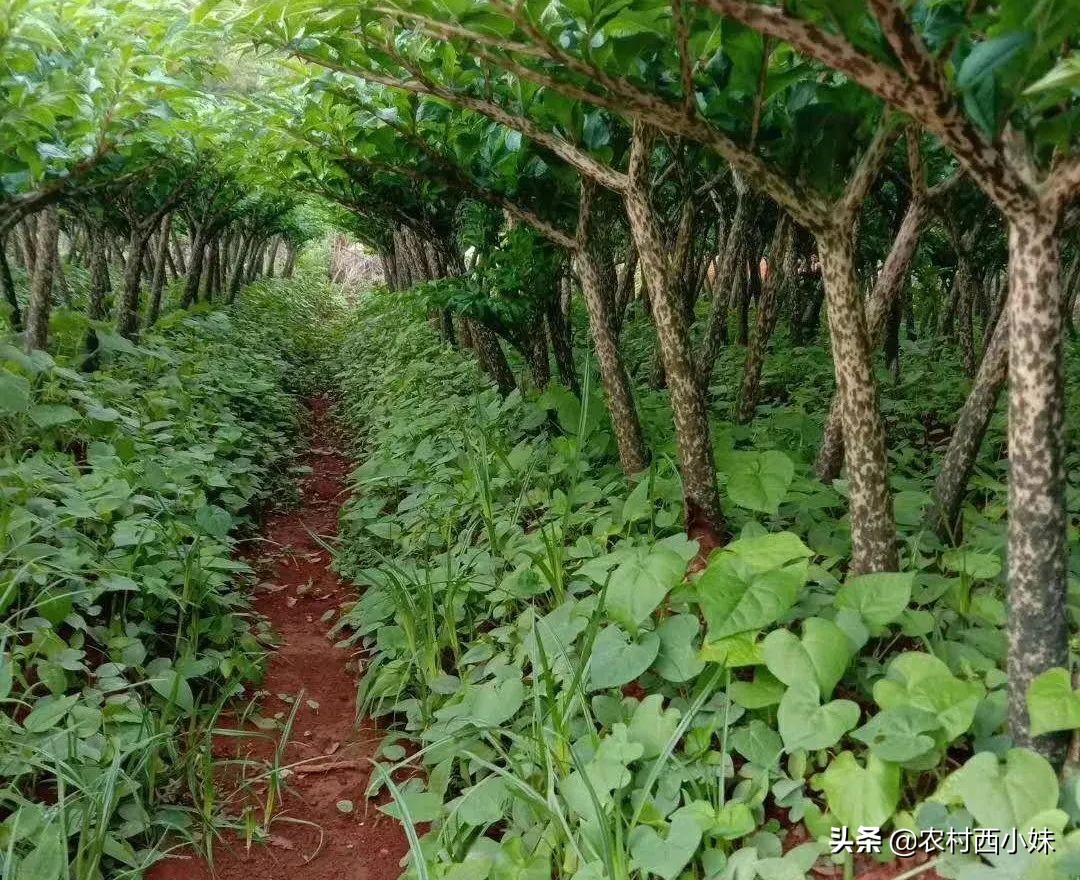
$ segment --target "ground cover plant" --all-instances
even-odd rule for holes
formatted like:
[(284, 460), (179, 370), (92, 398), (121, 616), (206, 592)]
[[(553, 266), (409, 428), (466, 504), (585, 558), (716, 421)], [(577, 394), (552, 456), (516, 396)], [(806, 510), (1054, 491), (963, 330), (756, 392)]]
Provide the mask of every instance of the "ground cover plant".
[[(0, 276), (7, 333), (0, 355), (2, 459), (0, 846), (5, 873), (23, 879), (136, 875), (160, 854), (162, 834), (207, 846), (219, 823), (209, 731), (263, 662), (265, 626), (252, 611), (234, 541), (271, 497), (288, 499), (289, 460), (303, 431), (297, 397), (329, 390), (357, 457), (335, 563), (360, 589), (356, 603), (322, 617), (361, 663), (356, 709), (388, 728), (367, 793), (410, 834), (409, 877), (770, 880), (803, 877), (1065, 878), (1080, 875), (1080, 710), (1075, 683), (1078, 492), (1076, 327), (1080, 287), (1077, 17), (1070, 1), (554, 0), (543, 2), (184, 0), (16, 0), (0, 13)], [(361, 243), (380, 261), (384, 285), (339, 296), (323, 280), (329, 230)], [(963, 834), (1015, 830), (1025, 839), (1015, 853), (958, 846)], [(288, 794), (289, 768), (278, 768), (273, 796)], [(903, 852), (909, 830), (934, 852)]]

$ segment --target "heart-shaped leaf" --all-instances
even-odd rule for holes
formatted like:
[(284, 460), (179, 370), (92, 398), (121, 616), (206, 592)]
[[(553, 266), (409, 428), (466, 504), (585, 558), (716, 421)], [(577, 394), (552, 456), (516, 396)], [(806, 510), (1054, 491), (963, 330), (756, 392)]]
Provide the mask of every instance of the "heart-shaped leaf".
[(851, 645), (843, 630), (833, 622), (822, 618), (808, 618), (803, 623), (803, 633), (801, 639), (788, 630), (781, 629), (771, 632), (762, 643), (763, 656), (768, 669), (778, 679), (789, 686), (802, 681), (811, 681), (816, 683), (824, 697), (828, 698), (844, 673), (852, 656)]
[(589, 691), (621, 686), (636, 679), (649, 668), (659, 653), (660, 639), (655, 632), (643, 632), (634, 640), (615, 624), (609, 624), (598, 635), (593, 646), (589, 670)]
[(648, 873), (657, 875), (667, 880), (674, 880), (694, 855), (701, 841), (702, 833), (697, 817), (687, 811), (679, 810), (673, 815), (665, 837), (661, 837), (652, 827), (639, 825), (632, 830), (629, 837), (629, 846), (634, 866)]
[(611, 618), (629, 632), (634, 632), (652, 613), (671, 589), (681, 581), (686, 569), (686, 562), (674, 551), (661, 545), (654, 545), (651, 549), (638, 548), (634, 555), (616, 568), (611, 577), (606, 596), (606, 611)]
[(836, 700), (820, 705), (820, 692), (816, 684), (804, 681), (788, 688), (778, 708), (778, 726), (786, 750), (791, 753), (799, 749), (814, 750), (830, 748), (838, 743), (843, 735), (857, 725), (861, 711), (857, 704), (848, 700)]
[(866, 766), (861, 766), (852, 752), (845, 751), (836, 756), (822, 775), (822, 788), (825, 794), (829, 809), (839, 824), (851, 828), (866, 826), (881, 827), (890, 819), (899, 801), (900, 793), (900, 769), (898, 765), (883, 761), (872, 754), (868, 756)]
[(1047, 671), (1036, 678), (1029, 687), (1027, 695), (1027, 702), (1031, 725), (1031, 733), (1036, 736), (1055, 731), (1073, 730), (1080, 727), (1080, 692), (1073, 689), (1069, 672), (1062, 668), (1055, 668)]
[(712, 561), (696, 583), (702, 610), (708, 626), (708, 636), (710, 641), (741, 633), (759, 630), (779, 620), (793, 605), (806, 581), (808, 565), (805, 560), (760, 572), (738, 555), (726, 551)]
[(857, 611), (872, 628), (885, 626), (899, 619), (911, 599), (914, 573), (879, 572), (857, 576), (849, 579), (841, 588), (836, 597), (837, 608), (847, 608)]

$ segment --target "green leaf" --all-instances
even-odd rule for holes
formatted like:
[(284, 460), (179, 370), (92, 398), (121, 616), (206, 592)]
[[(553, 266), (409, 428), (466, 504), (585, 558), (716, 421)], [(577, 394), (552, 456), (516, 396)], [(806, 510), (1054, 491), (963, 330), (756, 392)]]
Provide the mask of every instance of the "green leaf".
[(655, 545), (650, 549), (638, 548), (633, 556), (618, 566), (612, 574), (607, 591), (605, 608), (610, 617), (628, 631), (635, 632), (663, 600), (669, 591), (681, 581), (686, 569), (686, 562), (674, 551), (661, 545)]
[(782, 452), (770, 450), (734, 460), (738, 462), (737, 468), (729, 476), (726, 492), (733, 502), (744, 508), (776, 515), (780, 504), (789, 489), (794, 476), (794, 465), (790, 458)]
[(1030, 33), (1021, 31), (1002, 35), (976, 44), (960, 66), (956, 76), (956, 87), (963, 91), (977, 86), (1006, 64), (1033, 41)]
[(23, 722), (23, 726), (28, 732), (37, 734), (45, 732), (59, 726), (60, 723), (79, 699), (78, 693), (63, 697), (46, 697), (27, 715)]
[(754, 571), (760, 572), (776, 568), (792, 561), (812, 557), (813, 553), (798, 536), (791, 532), (786, 531), (739, 539), (724, 547), (725, 552), (734, 554), (751, 566)]
[(651, 669), (667, 681), (677, 683), (688, 681), (701, 672), (704, 666), (695, 645), (700, 629), (700, 622), (694, 614), (681, 614), (666, 618), (656, 630), (660, 640), (660, 650)]
[(196, 511), (195, 518), (196, 524), (206, 533), (217, 538), (226, 538), (233, 525), (232, 517), (229, 512), (216, 505), (204, 505)]
[(676, 708), (663, 709), (664, 698), (658, 694), (650, 694), (635, 709), (628, 727), (628, 739), (641, 745), (643, 749), (642, 757), (646, 759), (654, 758), (660, 755), (678, 726), (681, 714)]
[(689, 811), (681, 808), (673, 815), (665, 837), (661, 837), (651, 826), (637, 825), (630, 833), (628, 841), (633, 862), (632, 867), (668, 880), (674, 880), (690, 861), (700, 844), (702, 831), (697, 818)]
[(793, 752), (799, 749), (813, 750), (830, 748), (838, 743), (844, 734), (858, 724), (860, 713), (859, 705), (849, 700), (836, 700), (820, 705), (820, 691), (815, 683), (801, 682), (788, 689), (781, 701), (777, 715), (779, 730), (787, 752)]
[(457, 808), (457, 817), (466, 824), (479, 827), (494, 824), (502, 819), (510, 802), (510, 793), (503, 777), (492, 774), (466, 790)]
[(879, 572), (852, 577), (843, 585), (837, 595), (836, 604), (837, 608), (847, 608), (857, 611), (868, 624), (875, 627), (883, 627), (899, 619), (911, 599), (912, 586), (914, 581), (914, 573)]
[(659, 636), (654, 632), (643, 632), (634, 640), (615, 624), (610, 624), (599, 633), (593, 646), (589, 670), (589, 691), (621, 686), (636, 679), (648, 669), (658, 655), (660, 644)]
[(155, 692), (171, 703), (186, 711), (192, 711), (194, 704), (193, 694), (189, 685), (174, 669), (166, 668), (153, 675), (148, 681)]
[(0, 411), (15, 413), (25, 412), (29, 406), (30, 394), (30, 385), (28, 379), (15, 374), (4, 368), (0, 368)]
[(778, 621), (793, 605), (806, 581), (808, 565), (805, 560), (758, 573), (752, 565), (739, 555), (725, 551), (713, 559), (696, 583), (702, 609), (708, 628), (708, 639), (715, 640), (740, 633), (760, 630)]
[(946, 552), (942, 557), (942, 565), (947, 569), (965, 574), (974, 579), (981, 580), (994, 578), (1002, 571), (1001, 559), (995, 554), (961, 548), (957, 548)]
[(726, 840), (733, 840), (747, 835), (754, 831), (757, 826), (753, 813), (747, 804), (741, 801), (732, 800), (727, 802), (717, 810), (713, 824), (708, 830), (711, 834)]
[(931, 655), (919, 652), (909, 652), (894, 658), (890, 663), (885, 676), (873, 685), (873, 698), (883, 710), (907, 705), (928, 712), (938, 718), (947, 738), (952, 741), (970, 728), (980, 701), (986, 691), (979, 682), (962, 680), (954, 676), (944, 663)]
[(785, 746), (779, 734), (768, 725), (759, 719), (753, 719), (748, 725), (738, 728), (731, 736), (731, 746), (750, 762), (762, 768), (771, 768), (776, 765)]
[(37, 426), (44, 429), (82, 419), (81, 413), (69, 406), (60, 404), (42, 404), (31, 407), (29, 411), (29, 417)]
[(935, 747), (935, 739), (925, 733), (940, 729), (941, 725), (935, 714), (910, 706), (899, 706), (879, 713), (863, 726), (852, 732), (851, 737), (867, 744), (873, 753), (883, 760), (903, 764), (923, 756)]
[(40, 834), (34, 848), (19, 864), (16, 880), (58, 880), (66, 864), (67, 853), (59, 824), (55, 822), (46, 826)]
[(1027, 703), (1031, 726), (1032, 735), (1039, 736), (1050, 732), (1072, 730), (1080, 728), (1080, 692), (1073, 689), (1069, 672), (1062, 668), (1055, 668), (1046, 671), (1033, 680), (1027, 692)]
[(836, 756), (822, 775), (822, 786), (829, 809), (839, 824), (851, 828), (866, 826), (880, 827), (885, 825), (892, 816), (899, 802), (901, 777), (898, 765), (883, 761), (870, 753), (865, 767), (860, 766), (853, 752), (845, 751)]
[(833, 622), (822, 618), (808, 618), (803, 623), (803, 633), (800, 639), (787, 629), (778, 629), (768, 634), (762, 644), (763, 655), (767, 668), (779, 680), (788, 686), (807, 681), (816, 684), (827, 699), (843, 675), (852, 656), (852, 647), (843, 630)]
[(1003, 765), (994, 753), (984, 752), (975, 755), (944, 781), (934, 800), (958, 797), (980, 826), (1005, 829), (1026, 827), (1035, 815), (1057, 807), (1059, 792), (1057, 776), (1053, 768), (1045, 758), (1028, 749), (1015, 748), (1007, 751)]
[(758, 668), (755, 672), (755, 676), (752, 682), (740, 681), (733, 681), (728, 688), (728, 694), (735, 703), (746, 709), (759, 709), (778, 704), (786, 691), (785, 685), (766, 669)]

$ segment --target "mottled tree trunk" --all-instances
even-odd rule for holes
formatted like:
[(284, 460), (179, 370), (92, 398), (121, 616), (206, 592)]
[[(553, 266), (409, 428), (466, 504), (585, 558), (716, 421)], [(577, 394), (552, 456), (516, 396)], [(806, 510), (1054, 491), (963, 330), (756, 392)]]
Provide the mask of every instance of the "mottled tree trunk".
[(274, 236), (271, 241), (267, 257), (265, 274), (267, 278), (274, 278), (276, 266), (277, 256), (280, 244), (280, 237)]
[(228, 281), (228, 287), (226, 298), (229, 304), (235, 302), (242, 285), (245, 273), (246, 263), (253, 240), (253, 236), (242, 236), (237, 256), (234, 262), (233, 271)]
[(206, 246), (206, 231), (202, 228), (198, 228), (192, 238), (190, 256), (182, 301), (182, 308), (190, 308), (197, 300), (200, 282), (202, 277)]
[(551, 297), (546, 307), (546, 317), (548, 333), (550, 337), (558, 374), (561, 382), (579, 396), (580, 388), (577, 377), (573, 354), (572, 341), (569, 322), (563, 314), (558, 294)]
[(38, 232), (35, 248), (36, 253), (35, 270), (31, 281), (24, 336), (24, 350), (29, 353), (36, 349), (45, 349), (48, 341), (48, 325), (51, 312), (54, 262), (59, 234), (59, 213), (53, 205), (41, 211), (41, 218), (37, 222)]
[(1003, 315), (995, 328), (970, 392), (959, 415), (932, 492), (933, 501), (928, 516), (928, 524), (945, 543), (958, 543), (962, 537), (961, 511), (967, 484), (976, 461), (986, 431), (1007, 376), (1008, 362), (1008, 319)]
[(147, 246), (148, 232), (139, 226), (134, 226), (129, 237), (128, 256), (120, 299), (116, 311), (116, 324), (118, 333), (128, 338), (133, 338), (137, 335), (140, 286), (144, 254)]
[(499, 390), (504, 396), (513, 391), (516, 386), (514, 377), (497, 336), (492, 330), (480, 321), (471, 321), (472, 335), (480, 364), (495, 382)]
[(168, 255), (168, 245), (172, 223), (172, 215), (167, 213), (163, 219), (161, 228), (158, 235), (153, 277), (152, 276), (150, 303), (147, 319), (147, 326), (153, 326), (157, 321), (161, 312), (162, 297), (165, 283), (165, 272)]
[(15, 287), (6, 252), (6, 240), (0, 240), (0, 286), (3, 290), (3, 296), (10, 309), (8, 320), (15, 333), (21, 331), (22, 323), (21, 311), (17, 297)]
[(898, 567), (895, 526), (888, 483), (888, 466), (884, 433), (880, 415), (865, 314), (855, 272), (853, 231), (848, 227), (818, 233), (817, 238), (827, 302), (831, 344), (836, 376), (837, 392), (846, 450), (849, 485), (849, 515), (852, 538), (852, 559), (850, 569), (853, 573), (892, 571)]
[(640, 120), (635, 120), (626, 201), (627, 213), (651, 303), (652, 314), (669, 390), (680, 463), (688, 534), (698, 536), (710, 543), (721, 543), (727, 538), (727, 527), (720, 508), (703, 382), (699, 380), (699, 374), (691, 354), (689, 333), (684, 321), (682, 303), (678, 302), (671, 280), (662, 241), (654, 222), (649, 196), (649, 162), (654, 132)]
[[(885, 261), (877, 277), (866, 307), (866, 322), (871, 349), (876, 349), (883, 339), (887, 318), (895, 302), (901, 297), (910, 267), (916, 253), (921, 232), (929, 215), (925, 199), (916, 196), (910, 203)], [(815, 472), (819, 479), (829, 483), (838, 477), (844, 461), (844, 433), (837, 399), (834, 395), (826, 421), (823, 437), (815, 463)]]
[(111, 288), (108, 263), (108, 248), (104, 234), (99, 231), (90, 231), (90, 281), (88, 315), (91, 320), (98, 321), (103, 320), (107, 313), (107, 298)]
[(1067, 554), (1065, 502), (1064, 384), (1062, 350), (1062, 308), (1056, 219), (1037, 210), (1030, 215), (1012, 219), (1009, 226), (1010, 288), (1007, 304), (1009, 347), (1009, 472), (1007, 661), (1010, 733), (1016, 745), (1032, 747), (1058, 762), (1064, 757), (1065, 739), (1061, 734), (1032, 737), (1026, 702), (1027, 688), (1038, 675), (1055, 666), (1069, 667), (1066, 560)]
[(286, 279), (292, 279), (294, 275), (297, 252), (297, 246), (290, 242), (287, 245), (285, 262), (282, 271), (282, 277)]
[(736, 410), (736, 420), (741, 423), (749, 422), (753, 416), (759, 399), (761, 374), (769, 341), (775, 328), (781, 289), (787, 284), (794, 270), (794, 256), (795, 250), (790, 220), (784, 214), (778, 223), (769, 259), (769, 272), (762, 289), (754, 325), (753, 334), (748, 344)]
[(724, 247), (713, 285), (713, 298), (698, 361), (698, 372), (704, 386), (708, 385), (720, 348), (727, 343), (727, 316), (736, 277), (741, 267), (740, 257), (745, 248), (745, 243), (752, 224), (754, 209), (752, 196), (736, 177), (737, 199), (735, 211), (730, 228), (725, 240)]

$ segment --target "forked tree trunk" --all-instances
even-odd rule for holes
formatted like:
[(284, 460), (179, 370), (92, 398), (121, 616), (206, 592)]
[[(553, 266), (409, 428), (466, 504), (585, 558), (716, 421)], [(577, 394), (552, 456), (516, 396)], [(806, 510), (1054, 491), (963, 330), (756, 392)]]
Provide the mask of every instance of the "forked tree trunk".
[(1069, 667), (1066, 560), (1067, 556), (1065, 501), (1064, 384), (1062, 350), (1062, 303), (1059, 272), (1059, 243), (1056, 218), (1039, 211), (1011, 220), (1009, 227), (1010, 287), (1007, 304), (1009, 347), (1009, 406), (1008, 419), (1009, 471), (1007, 661), (1010, 733), (1016, 745), (1032, 747), (1058, 762), (1064, 757), (1065, 739), (1059, 733), (1036, 738), (1031, 734), (1026, 698), (1031, 681), (1052, 667)]
[(816, 233), (821, 260), (839, 404), (845, 442), (849, 483), (849, 514), (852, 538), (852, 574), (895, 570), (898, 566), (895, 526), (888, 483), (888, 468), (884, 431), (880, 415), (864, 309), (855, 272), (853, 230), (849, 227)]
[(645, 123), (635, 119), (626, 197), (626, 208), (644, 277), (650, 296), (653, 320), (668, 386), (680, 463), (688, 534), (701, 537), (708, 543), (723, 543), (727, 536), (727, 527), (721, 512), (704, 390), (691, 353), (689, 333), (684, 321), (682, 303), (678, 302), (669, 273), (662, 240), (656, 228), (649, 198), (649, 162), (653, 133)]
[(160, 316), (162, 299), (165, 281), (165, 272), (168, 255), (168, 245), (172, 222), (172, 214), (167, 214), (164, 218), (158, 235), (153, 277), (151, 284), (151, 293), (149, 310), (147, 318), (147, 326), (153, 326)]
[(120, 299), (116, 311), (116, 324), (118, 333), (127, 338), (132, 338), (136, 335), (138, 327), (138, 314), (140, 287), (144, 254), (147, 246), (148, 232), (136, 226), (132, 228), (129, 238), (128, 256)]
[(287, 244), (286, 256), (282, 272), (282, 277), (286, 279), (292, 279), (294, 275), (297, 252), (296, 246), (291, 243)]
[(945, 543), (958, 543), (962, 537), (961, 511), (967, 484), (974, 466), (988, 425), (1007, 377), (1008, 363), (1008, 319), (1002, 314), (995, 328), (970, 392), (961, 410), (935, 482), (927, 523)]
[(253, 240), (252, 236), (243, 236), (240, 243), (239, 249), (231, 276), (228, 281), (228, 287), (226, 298), (229, 304), (235, 302), (243, 282), (247, 257)]
[(48, 325), (51, 312), (54, 262), (59, 234), (59, 215), (56, 207), (48, 207), (42, 211), (42, 217), (37, 221), (38, 235), (35, 243), (36, 259), (36, 269), (32, 278), (25, 324), (24, 349), (28, 354), (35, 349), (45, 349), (48, 341)]
[(276, 261), (280, 243), (280, 240), (276, 235), (272, 240), (269, 250), (266, 265), (266, 276), (272, 279), (275, 275)]
[[(921, 231), (929, 215), (925, 200), (917, 196), (911, 200), (889, 252), (876, 280), (866, 308), (866, 322), (872, 352), (880, 345), (883, 338), (888, 316), (894, 304), (901, 296), (911, 264), (917, 251)], [(830, 482), (838, 477), (844, 461), (844, 434), (837, 398), (834, 394), (826, 421), (823, 437), (815, 463), (815, 473), (823, 482)]]

